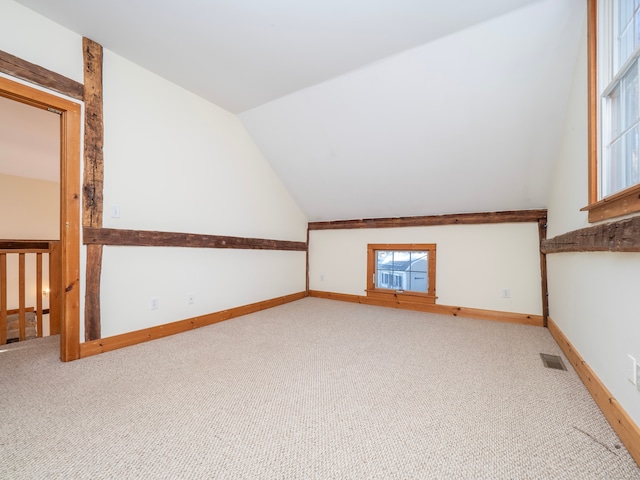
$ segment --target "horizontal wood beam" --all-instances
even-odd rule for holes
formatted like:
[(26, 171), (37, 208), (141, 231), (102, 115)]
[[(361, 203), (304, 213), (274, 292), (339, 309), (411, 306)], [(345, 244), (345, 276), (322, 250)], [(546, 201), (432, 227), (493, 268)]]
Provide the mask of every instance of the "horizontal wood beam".
[(0, 50), (0, 72), (7, 74), (63, 94), (75, 99), (80, 100), (84, 100), (84, 88), (83, 84), (40, 66), (33, 64), (8, 53), (4, 51)]
[(212, 248), (251, 249), (270, 250), (307, 251), (307, 246), (305, 242), (287, 241), (266, 239), (209, 235), (172, 232), (165, 232), (84, 227), (83, 232), (83, 244), (88, 245), (130, 246)]
[(49, 250), (50, 241), (32, 240), (0, 240), (0, 250)]
[(640, 252), (640, 216), (629, 219), (597, 225), (573, 231), (542, 241), (541, 248), (542, 253), (546, 254), (576, 252), (594, 252), (599, 251), (622, 252)]
[(365, 228), (390, 228), (407, 227), (476, 224), (519, 223), (538, 222), (538, 220), (547, 218), (547, 209), (533, 210), (509, 211), (474, 213), (454, 214), (426, 216), (363, 219), (320, 222), (309, 222), (309, 230), (360, 229)]

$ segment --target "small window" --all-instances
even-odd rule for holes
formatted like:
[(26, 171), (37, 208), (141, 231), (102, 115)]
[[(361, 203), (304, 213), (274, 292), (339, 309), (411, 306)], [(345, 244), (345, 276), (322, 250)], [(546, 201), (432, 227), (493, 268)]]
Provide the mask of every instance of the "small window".
[(368, 249), (368, 273), (367, 292), (369, 296), (387, 297), (403, 295), (407, 300), (420, 301), (426, 303), (435, 303), (435, 282), (436, 244), (369, 244)]

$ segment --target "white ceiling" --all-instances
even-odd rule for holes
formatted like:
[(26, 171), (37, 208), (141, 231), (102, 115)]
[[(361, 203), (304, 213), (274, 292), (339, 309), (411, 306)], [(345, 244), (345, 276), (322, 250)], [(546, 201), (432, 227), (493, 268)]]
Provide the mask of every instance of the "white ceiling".
[(222, 107), (239, 114), (239, 118), (310, 221), (539, 208), (545, 208), (553, 166), (559, 150), (574, 68), (585, 21), (586, 2), (582, 0), (368, 0), (115, 0), (17, 0), (24, 5)]
[(26, 105), (0, 96), (0, 174), (38, 179), (59, 182), (60, 156), (60, 115), (42, 109)]
[(241, 112), (396, 53), (428, 42), (535, 1), (531, 0), (458, 0), (454, 2), (438, 0), (118, 0), (16, 0), (24, 5), (150, 70), (234, 113)]

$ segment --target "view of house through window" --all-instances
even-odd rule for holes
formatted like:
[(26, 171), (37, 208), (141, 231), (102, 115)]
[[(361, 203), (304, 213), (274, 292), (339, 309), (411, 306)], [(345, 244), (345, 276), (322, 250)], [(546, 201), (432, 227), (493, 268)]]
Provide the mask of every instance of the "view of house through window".
[(401, 251), (379, 250), (376, 253), (376, 278), (375, 285), (379, 288), (386, 288), (400, 290), (407, 290), (426, 293), (428, 292), (428, 251)]
[(369, 296), (387, 297), (394, 296), (398, 298), (403, 297), (414, 297), (412, 301), (423, 301), (427, 303), (435, 303), (435, 290), (436, 244), (369, 244), (368, 249), (368, 271), (367, 292)]

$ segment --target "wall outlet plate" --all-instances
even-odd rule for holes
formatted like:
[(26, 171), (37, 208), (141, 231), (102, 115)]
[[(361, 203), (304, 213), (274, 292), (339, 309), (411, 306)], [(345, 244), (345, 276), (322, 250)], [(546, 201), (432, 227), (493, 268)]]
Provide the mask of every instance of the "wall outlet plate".
[(154, 310), (159, 308), (159, 299), (154, 297), (155, 298), (151, 298), (150, 305), (151, 309)]
[(190, 304), (194, 304), (195, 302), (195, 295), (193, 293), (189, 293), (188, 295), (187, 293), (187, 303)]

